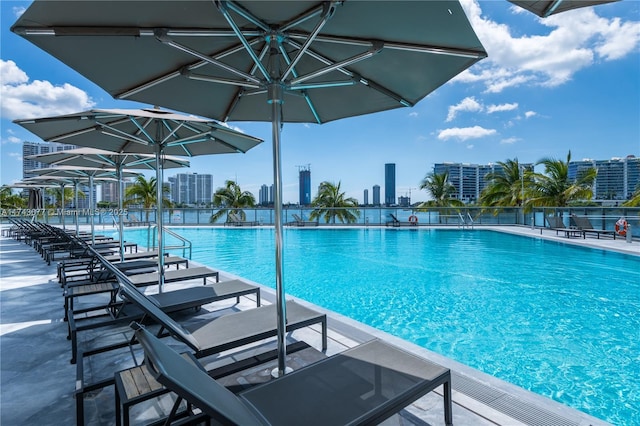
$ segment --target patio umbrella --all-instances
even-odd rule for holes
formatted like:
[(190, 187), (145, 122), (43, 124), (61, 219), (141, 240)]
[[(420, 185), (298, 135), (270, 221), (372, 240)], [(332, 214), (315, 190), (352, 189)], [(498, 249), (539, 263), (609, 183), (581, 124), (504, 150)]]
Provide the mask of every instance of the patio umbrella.
[[(165, 155), (188, 156), (233, 153), (245, 153), (263, 140), (240, 133), (209, 119), (183, 115), (159, 109), (148, 109), (96, 109), (73, 114), (33, 119), (15, 120), (13, 121), (45, 140), (101, 149), (118, 153), (153, 154), (155, 159), (154, 169), (156, 170), (158, 247), (160, 253), (164, 252), (162, 200), (163, 170), (162, 166)], [(162, 292), (164, 281), (164, 257), (159, 255), (159, 288)]]
[(27, 207), (29, 209), (40, 209), (43, 207), (42, 198), (42, 194), (40, 188), (30, 188), (29, 191)]
[[(123, 221), (123, 195), (124, 183), (122, 172), (124, 168), (130, 169), (155, 170), (155, 155), (147, 154), (118, 153), (92, 148), (82, 147), (74, 149), (53, 152), (29, 156), (25, 158), (37, 160), (42, 163), (47, 163), (56, 166), (64, 165), (82, 167), (92, 167), (115, 171), (118, 182), (118, 220), (121, 262), (124, 258)], [(164, 156), (161, 163), (162, 169), (182, 167), (189, 167), (189, 162), (178, 157)]]
[(226, 121), (266, 121), (272, 123), (276, 275), (278, 342), (278, 374), (284, 374), (286, 312), (282, 265), (282, 193), (280, 151), (280, 135), (282, 122), (326, 123), (333, 120), (414, 105), (434, 90), (487, 55), (458, 1), (162, 1), (151, 7), (146, 1), (114, 2), (73, 1), (68, 3), (36, 0), (11, 29), (70, 66), (117, 98), (140, 101)]
[[(92, 240), (95, 243), (94, 228), (94, 216), (93, 212), (94, 206), (93, 194), (94, 182), (97, 180), (104, 180), (104, 179), (116, 181), (116, 174), (115, 170), (108, 170), (100, 168), (65, 166), (52, 167), (30, 170), (29, 173), (35, 174), (39, 177), (59, 177), (72, 182), (76, 187), (82, 181), (88, 181), (90, 190), (89, 193), (89, 212), (91, 228)], [(130, 170), (121, 170), (120, 174), (120, 178), (125, 177), (134, 177), (140, 174)], [(77, 189), (76, 192), (76, 199), (75, 204), (77, 209)], [(76, 214), (76, 231), (78, 226)]]
[(74, 184), (73, 180), (68, 178), (57, 176), (35, 176), (37, 177), (26, 178), (20, 183), (13, 187), (33, 188), (34, 187), (60, 187), (61, 194), (60, 207), (60, 212), (62, 228), (66, 230), (66, 225), (64, 219), (64, 188)]
[(579, 8), (614, 2), (619, 1), (620, 0), (547, 0), (543, 1), (537, 0), (508, 0), (508, 1), (533, 13), (540, 17), (545, 18), (551, 15)]

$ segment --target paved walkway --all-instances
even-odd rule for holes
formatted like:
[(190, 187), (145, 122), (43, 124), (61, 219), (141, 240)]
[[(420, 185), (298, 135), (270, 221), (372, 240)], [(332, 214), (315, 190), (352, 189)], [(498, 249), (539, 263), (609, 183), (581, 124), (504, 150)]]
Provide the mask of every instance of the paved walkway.
[[(72, 425), (76, 420), (74, 395), (76, 366), (70, 364), (70, 344), (66, 337), (67, 325), (63, 320), (61, 289), (56, 280), (55, 266), (48, 266), (29, 245), (2, 236), (0, 240), (0, 364), (0, 425)], [(377, 336), (451, 369), (453, 374), (454, 425), (602, 425), (606, 423), (560, 404), (507, 383), (429, 351), (334, 313), (314, 307), (318, 310), (327, 312), (329, 317), (329, 346), (325, 355), (331, 355)], [(435, 392), (424, 397), (385, 423), (404, 425), (444, 425), (441, 393)], [(92, 393), (85, 398), (85, 425), (113, 425), (115, 416), (115, 406), (113, 386)], [(538, 238), (547, 238), (573, 244), (601, 247), (640, 255), (640, 243), (588, 238), (584, 240), (556, 237), (555, 232), (532, 230), (527, 228), (505, 227), (505, 231)], [(95, 356), (85, 365), (85, 375), (89, 378), (112, 375), (116, 371), (134, 365), (127, 351), (116, 354)], [(275, 347), (273, 340), (266, 340), (241, 351), (225, 353), (206, 359), (206, 367), (210, 369)], [(193, 322), (240, 309), (249, 309), (255, 306), (255, 300), (243, 297), (239, 304), (220, 302), (205, 306), (198, 315), (182, 318)], [(319, 327), (294, 332), (288, 337), (291, 341), (303, 340), (315, 348), (321, 348)], [(133, 424), (140, 424), (163, 409), (159, 404), (149, 404), (132, 411)], [(274, 302), (275, 298), (272, 289), (262, 288), (264, 303)], [(221, 280), (238, 277), (222, 274)], [(101, 335), (86, 338), (108, 338)]]

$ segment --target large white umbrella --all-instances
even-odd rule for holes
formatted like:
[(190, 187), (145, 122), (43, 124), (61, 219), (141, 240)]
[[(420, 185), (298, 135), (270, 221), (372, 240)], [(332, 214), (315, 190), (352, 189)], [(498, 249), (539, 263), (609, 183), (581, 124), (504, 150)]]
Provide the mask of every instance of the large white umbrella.
[[(235, 153), (244, 153), (263, 141), (233, 130), (213, 120), (179, 114), (156, 108), (151, 109), (96, 109), (68, 115), (30, 119), (15, 120), (14, 122), (24, 127), (44, 140), (102, 149), (118, 153), (140, 153), (153, 154), (155, 159), (158, 241), (158, 249), (161, 254), (164, 250), (162, 201), (163, 170), (162, 165), (165, 155), (188, 156)], [(159, 255), (158, 265), (159, 287), (161, 292), (164, 284), (164, 257)]]
[[(124, 260), (123, 213), (124, 182), (122, 172), (124, 168), (132, 170), (155, 170), (155, 155), (149, 154), (120, 153), (85, 147), (75, 149), (51, 152), (26, 157), (32, 159), (55, 166), (70, 166), (99, 168), (109, 170), (115, 170), (118, 181), (118, 220), (121, 262)], [(183, 167), (189, 167), (189, 161), (173, 156), (163, 156), (161, 163), (163, 169)]]
[(285, 122), (324, 123), (339, 119), (414, 105), (434, 90), (487, 55), (458, 1), (165, 1), (150, 3), (146, 1), (43, 1), (35, 0), (11, 29), (70, 66), (117, 98), (139, 101), (226, 121), (269, 121), (272, 125), (273, 161), (278, 347), (278, 374), (284, 374), (286, 318), (282, 252), (282, 194), (280, 144), (281, 125)]

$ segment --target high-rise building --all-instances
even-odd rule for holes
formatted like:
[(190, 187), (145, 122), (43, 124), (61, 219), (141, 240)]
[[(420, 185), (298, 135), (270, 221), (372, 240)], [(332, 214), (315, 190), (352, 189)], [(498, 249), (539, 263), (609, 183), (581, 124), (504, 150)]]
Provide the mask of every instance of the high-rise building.
[(299, 204), (302, 206), (307, 206), (311, 204), (311, 184), (310, 165), (305, 166), (299, 166)]
[(396, 170), (395, 163), (386, 163), (385, 166), (385, 205), (387, 206), (396, 205)]
[[(46, 168), (52, 166), (46, 163), (42, 163), (32, 159), (27, 159), (28, 156), (73, 149), (77, 148), (77, 145), (64, 144), (52, 142), (35, 142), (23, 141), (23, 179), (39, 176), (31, 172), (31, 170)], [(79, 208), (89, 208), (89, 188), (88, 184), (79, 184), (78, 189), (86, 196), (78, 198), (78, 205), (72, 207)], [(53, 196), (45, 196), (49, 203), (54, 203)], [(93, 192), (93, 200), (96, 200), (96, 188), (94, 185)], [(73, 204), (75, 200), (71, 202)]]
[(268, 186), (265, 184), (263, 184), (260, 189), (259, 194), (259, 204), (263, 206), (273, 205), (273, 185)]
[[(101, 184), (102, 192), (101, 201), (111, 203), (117, 205), (118, 202), (119, 184), (118, 182), (105, 182)], [(127, 188), (134, 184), (132, 180), (125, 179), (123, 187), (123, 194), (126, 193)]]
[(410, 197), (408, 196), (399, 196), (398, 199), (398, 205), (401, 207), (409, 207), (410, 205)]
[(211, 202), (213, 193), (213, 176), (209, 174), (187, 173), (180, 173), (169, 179), (168, 177), (171, 194), (171, 201), (177, 204), (185, 204), (196, 205), (207, 204)]
[(33, 142), (23, 141), (23, 179), (38, 176), (35, 174), (30, 172), (31, 170), (51, 167), (50, 164), (38, 162), (37, 160), (29, 159), (26, 157), (33, 155), (37, 155), (51, 152), (55, 152), (78, 148), (75, 145), (63, 144), (52, 142)]
[(569, 164), (569, 179), (574, 181), (580, 177), (587, 169), (594, 168), (598, 171), (593, 187), (594, 198), (596, 201), (615, 200), (623, 201), (631, 198), (635, 190), (640, 183), (640, 158), (633, 156), (628, 156), (625, 158), (614, 158), (610, 160), (594, 160), (588, 159), (577, 161), (571, 161)]
[(364, 189), (363, 198), (363, 205), (365, 205), (365, 206), (369, 204), (369, 194), (368, 189)]
[[(478, 201), (481, 193), (490, 182), (485, 178), (488, 173), (503, 173), (502, 167), (497, 164), (480, 165), (476, 164), (450, 163), (436, 163), (434, 166), (434, 174), (439, 174), (448, 173), (448, 182), (454, 186), (455, 190), (453, 197), (466, 203), (474, 203)], [(521, 165), (525, 170), (529, 171), (533, 170), (533, 165), (521, 163)]]
[(374, 185), (372, 189), (373, 191), (372, 198), (373, 196), (373, 205), (376, 206), (380, 206), (381, 204), (380, 199), (381, 201), (380, 192), (380, 186), (376, 184), (377, 185)]

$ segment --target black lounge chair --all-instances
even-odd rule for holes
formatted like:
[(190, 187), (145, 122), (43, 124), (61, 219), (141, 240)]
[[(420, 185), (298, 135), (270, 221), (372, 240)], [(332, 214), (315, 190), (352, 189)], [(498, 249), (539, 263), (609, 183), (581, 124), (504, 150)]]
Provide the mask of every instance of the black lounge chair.
[(588, 217), (580, 217), (575, 215), (571, 215), (571, 219), (575, 225), (582, 233), (583, 238), (586, 238), (586, 234), (595, 234), (599, 240), (600, 235), (612, 236), (615, 241), (616, 235), (615, 231), (611, 230), (595, 229), (591, 223)]
[[(164, 282), (167, 283), (183, 281), (203, 278), (203, 284), (206, 284), (208, 278), (215, 278), (217, 283), (219, 280), (219, 272), (207, 267), (200, 267), (188, 268), (173, 270), (166, 270), (164, 273)], [(131, 283), (139, 287), (154, 285), (157, 285), (159, 281), (159, 274), (155, 272), (133, 275), (129, 277)]]
[(561, 232), (563, 232), (567, 238), (574, 236), (578, 237), (582, 236), (582, 231), (576, 228), (568, 228), (564, 225), (562, 217), (558, 216), (546, 216), (547, 223), (549, 224), (549, 230), (555, 230), (557, 236)]
[(307, 366), (279, 378), (234, 394), (212, 378), (198, 366), (187, 360), (155, 337), (141, 326), (134, 323), (136, 337), (144, 349), (146, 364), (156, 380), (179, 396), (177, 403), (182, 399), (200, 409), (205, 414), (221, 424), (248, 425), (364, 425), (377, 424), (390, 417), (418, 399), (442, 385), (444, 397), (444, 416), (446, 425), (452, 425), (451, 377), (449, 369), (420, 358), (376, 339)]
[(248, 221), (244, 220), (239, 216), (234, 213), (228, 213), (227, 217), (227, 221), (225, 222), (225, 226), (258, 226), (260, 222), (254, 221)]
[(291, 225), (300, 227), (311, 226), (318, 226), (318, 221), (305, 221), (300, 215), (296, 214), (292, 214), (294, 221), (289, 224)]
[[(276, 323), (276, 305), (272, 304), (249, 310), (232, 313), (215, 318), (204, 324), (198, 324), (193, 327), (184, 327), (171, 318), (143, 294), (119, 278), (121, 287), (120, 292), (121, 297), (137, 306), (175, 338), (188, 345), (194, 352), (196, 357), (200, 358), (272, 337), (276, 336), (277, 332)], [(287, 320), (287, 332), (317, 324), (322, 324), (322, 351), (326, 350), (327, 344), (327, 328), (326, 315), (322, 314), (293, 301), (289, 300), (286, 304)]]

